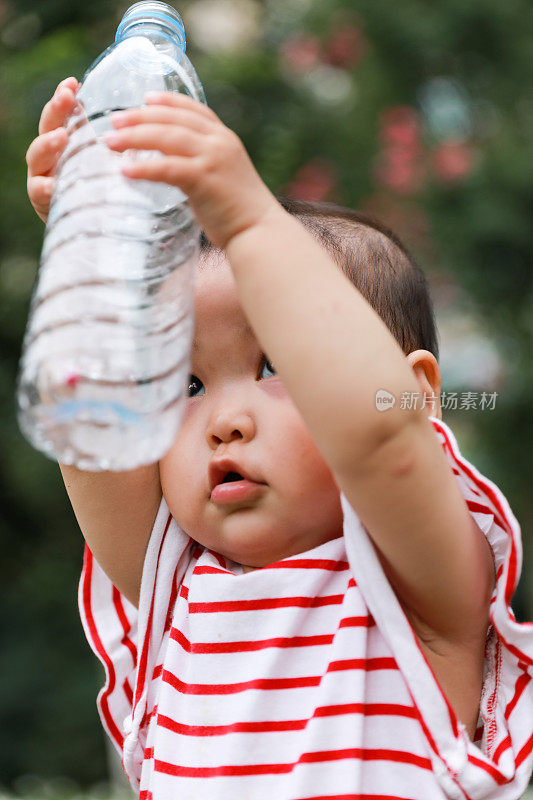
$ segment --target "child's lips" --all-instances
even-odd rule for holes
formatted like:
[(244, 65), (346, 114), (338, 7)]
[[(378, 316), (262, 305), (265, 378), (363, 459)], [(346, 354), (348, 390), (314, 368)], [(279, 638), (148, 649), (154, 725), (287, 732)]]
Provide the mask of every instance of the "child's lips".
[(247, 479), (217, 484), (211, 491), (211, 501), (217, 504), (222, 505), (253, 499), (260, 494), (265, 484)]

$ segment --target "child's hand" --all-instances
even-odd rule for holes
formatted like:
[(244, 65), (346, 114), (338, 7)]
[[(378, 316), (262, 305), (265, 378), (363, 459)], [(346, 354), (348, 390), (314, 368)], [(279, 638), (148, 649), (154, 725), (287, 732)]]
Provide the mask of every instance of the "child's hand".
[(75, 77), (70, 77), (60, 82), (51, 100), (44, 106), (39, 123), (39, 135), (30, 145), (26, 154), (28, 168), (27, 189), (30, 201), (39, 217), (46, 223), (54, 182), (54, 176), (58, 160), (68, 141), (68, 134), (63, 126), (75, 103), (75, 94), (79, 85)]
[(209, 108), (187, 96), (169, 93), (151, 93), (146, 97), (147, 106), (113, 114), (112, 123), (116, 130), (106, 133), (104, 138), (110, 148), (117, 151), (124, 151), (128, 149), (161, 151), (164, 157), (129, 163), (122, 171), (127, 177), (168, 183), (179, 187), (188, 195), (191, 206), (199, 222), (212, 242), (223, 249), (235, 235), (256, 225), (270, 211), (280, 206), (256, 172), (241, 141)]

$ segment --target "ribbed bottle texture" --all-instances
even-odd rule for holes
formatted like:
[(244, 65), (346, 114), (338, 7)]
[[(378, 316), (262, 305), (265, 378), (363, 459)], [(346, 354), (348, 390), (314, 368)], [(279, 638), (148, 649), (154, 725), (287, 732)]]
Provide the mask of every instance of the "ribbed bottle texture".
[(143, 151), (120, 154), (109, 150), (101, 135), (111, 127), (109, 115), (116, 110), (142, 105), (147, 91), (177, 91), (205, 102), (202, 86), (184, 52), (185, 38), (180, 17), (174, 9), (160, 2), (138, 2), (127, 11), (117, 31), (117, 41), (96, 60), (84, 76), (73, 114), (66, 125), (70, 139), (58, 165), (37, 280), (33, 294), (19, 371), (17, 397), (19, 425), (32, 444), (55, 460), (89, 470), (125, 470), (158, 460), (170, 447), (179, 427), (188, 372), (193, 320), (192, 306), (193, 272), (198, 253), (199, 229), (183, 192), (166, 184), (126, 179), (120, 171), (123, 158), (151, 158), (161, 154)]

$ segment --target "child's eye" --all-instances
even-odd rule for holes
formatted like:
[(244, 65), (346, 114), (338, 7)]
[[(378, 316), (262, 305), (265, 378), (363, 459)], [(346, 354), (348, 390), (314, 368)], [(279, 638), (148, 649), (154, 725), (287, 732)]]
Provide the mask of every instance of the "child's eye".
[(262, 362), (260, 373), (260, 379), (265, 379), (274, 376), (276, 373), (274, 368), (270, 361), (263, 355)]
[(188, 396), (193, 397), (205, 394), (205, 389), (201, 381), (194, 375), (189, 376)]

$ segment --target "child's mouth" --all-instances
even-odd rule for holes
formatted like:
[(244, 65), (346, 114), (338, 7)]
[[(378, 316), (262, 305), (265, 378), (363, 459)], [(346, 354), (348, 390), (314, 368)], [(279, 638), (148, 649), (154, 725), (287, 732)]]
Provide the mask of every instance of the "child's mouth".
[(242, 477), (239, 473), (233, 472), (228, 472), (221, 483), (217, 484), (211, 491), (211, 499), (214, 503), (221, 504), (226, 504), (251, 499), (259, 493), (264, 484), (253, 481)]

